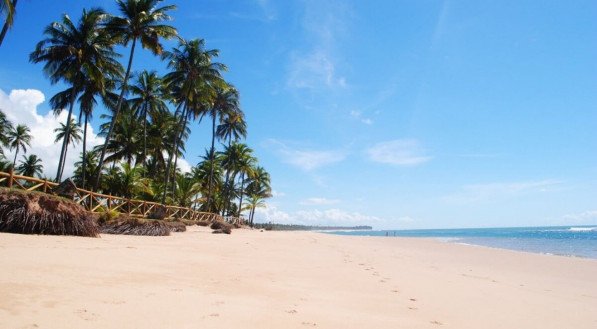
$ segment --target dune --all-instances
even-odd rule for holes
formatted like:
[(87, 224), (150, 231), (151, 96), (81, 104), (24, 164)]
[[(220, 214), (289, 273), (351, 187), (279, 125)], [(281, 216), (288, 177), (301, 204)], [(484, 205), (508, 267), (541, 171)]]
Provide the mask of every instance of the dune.
[(0, 234), (0, 328), (325, 328), (597, 328), (597, 260), (534, 254), (455, 244), (423, 239), (336, 236), (310, 232), (264, 232), (240, 229), (229, 235), (212, 234), (208, 227), (190, 226), (187, 231), (163, 237), (104, 235), (99, 238)]

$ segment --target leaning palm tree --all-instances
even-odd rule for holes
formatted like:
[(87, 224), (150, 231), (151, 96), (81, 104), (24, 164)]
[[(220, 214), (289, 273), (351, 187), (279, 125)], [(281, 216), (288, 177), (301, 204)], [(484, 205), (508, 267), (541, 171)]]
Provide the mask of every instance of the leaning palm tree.
[(159, 112), (167, 112), (168, 108), (165, 101), (165, 94), (163, 88), (163, 82), (155, 70), (150, 72), (145, 70), (138, 75), (135, 84), (130, 86), (131, 93), (136, 97), (129, 99), (130, 107), (135, 113), (137, 117), (143, 121), (143, 147), (142, 162), (144, 167), (147, 155), (147, 134), (148, 116), (153, 119)]
[[(213, 155), (215, 151), (216, 125), (216, 121), (218, 117), (222, 121), (225, 114), (231, 112), (240, 111), (239, 100), (239, 93), (233, 86), (229, 85), (221, 87), (217, 86), (215, 89), (215, 95), (212, 106), (204, 115), (208, 115), (211, 116), (212, 122), (212, 135), (210, 153)], [(213, 173), (213, 167), (210, 168), (209, 187), (207, 197), (207, 203), (211, 205)]]
[[(204, 113), (207, 106), (212, 100), (214, 92), (214, 86), (225, 84), (220, 73), (227, 69), (224, 64), (212, 62), (212, 58), (218, 56), (218, 50), (204, 50), (205, 41), (201, 39), (187, 41), (181, 41), (178, 46), (170, 52), (165, 52), (162, 57), (168, 61), (168, 68), (172, 70), (164, 76), (164, 81), (167, 87), (172, 91), (172, 95), (177, 105), (177, 113), (180, 113), (180, 122), (179, 126), (184, 129), (189, 116), (199, 117)], [(167, 189), (168, 184), (172, 157), (170, 157), (167, 166), (166, 174), (164, 180), (164, 185)], [(175, 136), (174, 144), (174, 149), (176, 149), (181, 136)]]
[(2, 44), (4, 39), (7, 32), (12, 26), (14, 22), (14, 17), (16, 12), (16, 8), (18, 0), (0, 0), (0, 14), (5, 17), (3, 26), (0, 32), (0, 47)]
[(40, 177), (43, 169), (42, 160), (35, 155), (36, 154), (32, 154), (27, 157), (23, 155), (23, 160), (21, 160), (17, 170), (21, 175), (26, 176), (33, 177), (35, 176)]
[[(54, 22), (45, 28), (46, 38), (39, 42), (34, 50), (30, 55), (30, 61), (34, 63), (44, 62), (44, 72), (53, 84), (63, 82), (71, 86), (68, 104), (69, 108), (66, 123), (71, 121), (73, 109), (77, 95), (81, 92), (81, 88), (87, 76), (100, 81), (105, 72), (117, 71), (116, 67), (120, 66), (116, 59), (119, 55), (113, 50), (115, 39), (101, 28), (107, 14), (102, 9), (92, 9), (88, 11), (84, 9), (82, 15), (76, 25), (68, 15), (63, 15), (60, 22)], [(66, 137), (63, 141), (57, 172), (56, 180), (61, 181), (63, 169), (63, 160), (66, 156), (67, 143), (70, 138)], [(64, 133), (68, 136), (70, 132), (70, 128)]]
[(15, 153), (13, 163), (13, 168), (16, 164), (16, 160), (18, 154), (21, 149), (26, 152), (26, 149), (30, 144), (32, 137), (30, 133), (30, 129), (27, 126), (19, 124), (8, 132), (8, 145), (11, 150), (15, 148)]
[[(100, 174), (104, 163), (104, 159), (108, 143), (112, 136), (112, 132), (114, 125), (118, 118), (124, 96), (127, 90), (127, 84), (133, 62), (133, 58), (137, 42), (140, 42), (143, 48), (147, 48), (157, 55), (161, 55), (163, 50), (160, 39), (170, 39), (178, 36), (176, 29), (171, 26), (162, 23), (171, 19), (167, 12), (175, 9), (177, 7), (172, 5), (161, 7), (157, 7), (163, 0), (117, 0), (117, 4), (122, 17), (116, 16), (111, 18), (107, 25), (107, 29), (109, 33), (118, 37), (121, 44), (127, 46), (130, 42), (131, 46), (127, 68), (122, 83), (120, 95), (115, 106), (115, 111), (109, 128), (106, 136), (106, 140), (99, 159), (98, 170)], [(98, 175), (94, 188), (98, 188), (100, 175)]]
[[(82, 130), (80, 126), (76, 123), (74, 119), (71, 119), (70, 123), (68, 128), (64, 123), (60, 123), (60, 127), (54, 129), (56, 136), (54, 143), (57, 143), (67, 137), (67, 131), (69, 131), (68, 139), (70, 139), (66, 142), (67, 148), (69, 144), (75, 144), (81, 142), (81, 136)], [(63, 169), (65, 165), (65, 157), (62, 164), (61, 164)]]

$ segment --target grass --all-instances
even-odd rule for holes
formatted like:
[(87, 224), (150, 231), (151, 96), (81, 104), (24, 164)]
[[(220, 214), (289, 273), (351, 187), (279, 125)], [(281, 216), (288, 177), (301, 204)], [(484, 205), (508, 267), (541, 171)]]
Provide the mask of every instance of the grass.
[(30, 192), (4, 188), (0, 188), (0, 232), (27, 234), (62, 235), (97, 237), (99, 231), (92, 215), (81, 206), (68, 199), (63, 198), (39, 192)]

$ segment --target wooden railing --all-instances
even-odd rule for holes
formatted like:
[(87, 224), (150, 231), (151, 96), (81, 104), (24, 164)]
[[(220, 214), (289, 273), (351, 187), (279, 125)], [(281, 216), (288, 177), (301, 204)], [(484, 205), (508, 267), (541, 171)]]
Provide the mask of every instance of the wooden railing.
[[(165, 212), (165, 218), (172, 219), (176, 218), (195, 221), (227, 221), (235, 223), (243, 222), (242, 219), (230, 217), (224, 218), (218, 214), (196, 211), (190, 208), (165, 205), (159, 203), (141, 200), (128, 199), (94, 192), (78, 188), (77, 187), (72, 200), (81, 205), (91, 212), (96, 212), (108, 210), (126, 214), (137, 217), (147, 217), (154, 212), (161, 211)], [(0, 186), (3, 185), (9, 188), (16, 188), (28, 191), (38, 191), (46, 193), (51, 193), (51, 191), (60, 184), (46, 180), (32, 177), (17, 175), (12, 172), (0, 172)]]

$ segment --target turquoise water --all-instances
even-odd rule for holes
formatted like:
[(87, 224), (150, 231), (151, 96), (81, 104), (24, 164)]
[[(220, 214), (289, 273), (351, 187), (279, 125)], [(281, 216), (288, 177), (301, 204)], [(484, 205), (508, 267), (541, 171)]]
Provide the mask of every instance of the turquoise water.
[(535, 227), (501, 228), (465, 229), (443, 229), (409, 230), (358, 231), (337, 231), (329, 233), (344, 235), (377, 236), (384, 237), (388, 236), (436, 238), (450, 242), (476, 245), (520, 251), (597, 259), (597, 226), (563, 226), (561, 227)]

